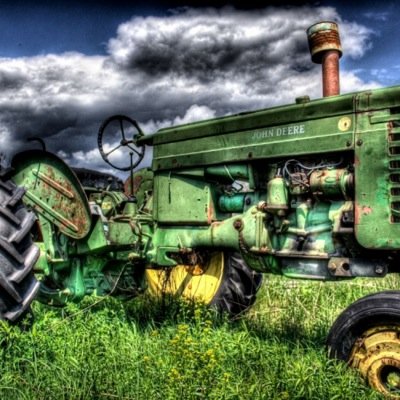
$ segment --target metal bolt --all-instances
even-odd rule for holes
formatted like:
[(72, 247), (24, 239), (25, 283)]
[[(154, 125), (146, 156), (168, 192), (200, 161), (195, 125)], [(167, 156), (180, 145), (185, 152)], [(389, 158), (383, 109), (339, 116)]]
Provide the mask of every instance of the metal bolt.
[(241, 230), (243, 228), (243, 224), (242, 220), (238, 219), (234, 221), (233, 225), (236, 230)]
[(360, 146), (363, 144), (363, 141), (360, 139), (358, 139), (356, 143), (359, 147)]

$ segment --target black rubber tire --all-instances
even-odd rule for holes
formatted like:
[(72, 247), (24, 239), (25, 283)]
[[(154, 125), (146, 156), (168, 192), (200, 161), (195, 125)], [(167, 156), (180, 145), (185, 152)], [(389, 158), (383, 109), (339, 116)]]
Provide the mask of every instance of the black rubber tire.
[(353, 346), (358, 338), (369, 329), (375, 327), (389, 325), (400, 325), (400, 291), (385, 291), (366, 296), (358, 300), (352, 304), (341, 313), (332, 326), (328, 335), (327, 342), (327, 346), (330, 357), (345, 361), (349, 360)]
[(39, 289), (39, 283), (35, 278), (33, 272), (33, 268), (39, 256), (39, 249), (33, 244), (31, 236), (31, 229), (36, 220), (34, 213), (25, 208), (21, 200), (25, 192), (23, 188), (17, 186), (9, 180), (6, 180), (0, 173), (0, 319), (15, 323), (25, 316), (30, 310), (30, 306), (35, 297)]
[(228, 313), (232, 317), (237, 317), (244, 313), (252, 306), (256, 299), (256, 295), (262, 283), (262, 274), (254, 271), (247, 266), (240, 253), (234, 253), (226, 252), (224, 255), (224, 264), (225, 262), (224, 274), (222, 282), (210, 305), (214, 307), (219, 311)]

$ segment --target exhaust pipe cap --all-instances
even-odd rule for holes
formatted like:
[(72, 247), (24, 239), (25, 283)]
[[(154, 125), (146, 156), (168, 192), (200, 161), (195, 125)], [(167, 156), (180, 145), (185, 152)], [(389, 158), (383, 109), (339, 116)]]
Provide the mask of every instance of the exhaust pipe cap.
[(326, 51), (333, 50), (338, 52), (339, 58), (342, 56), (342, 49), (340, 40), (338, 27), (337, 23), (330, 21), (323, 21), (310, 26), (307, 30), (308, 42), (312, 60), (314, 63), (321, 64), (323, 59), (323, 56)]

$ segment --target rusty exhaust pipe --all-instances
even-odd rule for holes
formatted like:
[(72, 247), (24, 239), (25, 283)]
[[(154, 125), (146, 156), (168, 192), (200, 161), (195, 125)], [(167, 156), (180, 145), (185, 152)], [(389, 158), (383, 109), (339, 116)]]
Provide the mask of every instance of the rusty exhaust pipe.
[(314, 24), (307, 29), (308, 42), (312, 60), (315, 63), (322, 64), (323, 90), (323, 96), (325, 97), (339, 95), (340, 93), (339, 66), (339, 59), (342, 55), (342, 51), (338, 28), (338, 26), (335, 22), (325, 21)]

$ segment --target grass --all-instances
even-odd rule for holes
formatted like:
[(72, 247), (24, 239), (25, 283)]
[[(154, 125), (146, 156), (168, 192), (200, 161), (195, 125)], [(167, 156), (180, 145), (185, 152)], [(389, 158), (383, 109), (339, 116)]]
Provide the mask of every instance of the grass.
[(290, 280), (278, 277), (266, 277), (255, 305), (244, 318), (230, 322), (202, 306), (177, 302), (155, 303), (145, 298), (123, 303), (110, 297), (99, 303), (89, 298), (81, 306), (71, 305), (64, 309), (51, 309), (35, 302), (33, 307), (37, 318), (31, 330), (24, 331), (17, 327), (0, 323), (0, 399), (210, 399), (378, 399), (382, 397), (364, 385), (357, 373), (326, 357), (324, 344), (329, 328), (340, 311), (352, 302), (364, 295), (381, 290), (399, 288), (399, 279), (395, 277), (371, 280), (357, 280), (341, 283), (326, 283)]

